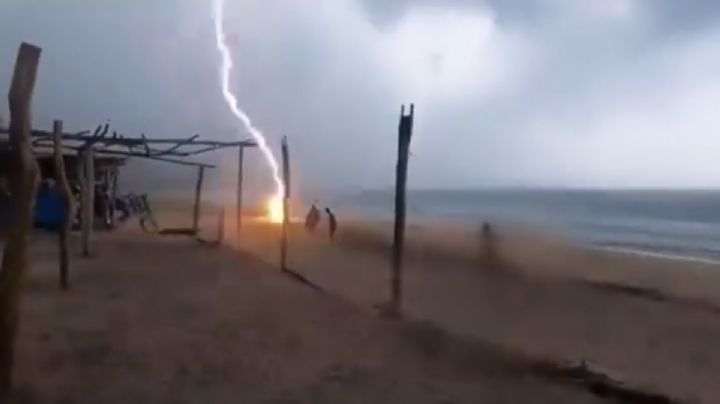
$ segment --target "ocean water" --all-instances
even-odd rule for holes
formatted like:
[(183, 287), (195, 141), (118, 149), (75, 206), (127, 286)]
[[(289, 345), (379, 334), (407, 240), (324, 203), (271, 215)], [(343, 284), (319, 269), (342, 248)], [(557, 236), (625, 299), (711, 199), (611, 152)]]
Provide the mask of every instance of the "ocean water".
[[(720, 191), (578, 190), (493, 190), (489, 191), (408, 191), (408, 221), (440, 220), (475, 228), (485, 221), (527, 226), (552, 232), (581, 242), (591, 247), (679, 259), (719, 263), (720, 259)], [(345, 215), (385, 219), (393, 217), (393, 193), (389, 191), (370, 191), (336, 199), (336, 208)]]

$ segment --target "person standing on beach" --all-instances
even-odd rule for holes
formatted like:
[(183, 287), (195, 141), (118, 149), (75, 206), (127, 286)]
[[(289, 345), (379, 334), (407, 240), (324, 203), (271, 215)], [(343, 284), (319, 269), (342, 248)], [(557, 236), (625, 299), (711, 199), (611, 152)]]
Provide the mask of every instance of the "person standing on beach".
[(317, 201), (312, 204), (312, 205), (306, 217), (305, 225), (307, 232), (313, 232), (320, 220), (320, 213), (316, 206)]
[(335, 216), (328, 206), (327, 208), (326, 206), (325, 210), (328, 216), (329, 230), (329, 236), (331, 241), (333, 240), (337, 229), (337, 221)]

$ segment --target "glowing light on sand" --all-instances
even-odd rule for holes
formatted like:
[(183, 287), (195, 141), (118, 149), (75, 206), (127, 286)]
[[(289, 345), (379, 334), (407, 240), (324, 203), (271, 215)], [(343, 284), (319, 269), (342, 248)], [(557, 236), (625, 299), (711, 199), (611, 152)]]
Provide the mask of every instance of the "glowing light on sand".
[(271, 198), (267, 201), (266, 208), (266, 215), (268, 220), (272, 223), (282, 223), (284, 218), (283, 199), (276, 195)]
[[(284, 194), (284, 185), (280, 175), (279, 165), (272, 151), (268, 145), (265, 137), (259, 129), (254, 126), (250, 118), (239, 106), (238, 100), (235, 94), (230, 90), (230, 83), (231, 73), (234, 66), (231, 52), (226, 42), (226, 37), (224, 29), (224, 14), (225, 0), (214, 0), (213, 5), (215, 29), (217, 48), (221, 56), (221, 86), (223, 95), (228, 106), (232, 113), (243, 126), (246, 131), (250, 133), (253, 138), (256, 142), (271, 170), (274, 181), (276, 185), (276, 191), (269, 204), (268, 215), (269, 220), (277, 223), (282, 222), (283, 213), (282, 204), (282, 198)], [(280, 219), (276, 220), (278, 213)]]

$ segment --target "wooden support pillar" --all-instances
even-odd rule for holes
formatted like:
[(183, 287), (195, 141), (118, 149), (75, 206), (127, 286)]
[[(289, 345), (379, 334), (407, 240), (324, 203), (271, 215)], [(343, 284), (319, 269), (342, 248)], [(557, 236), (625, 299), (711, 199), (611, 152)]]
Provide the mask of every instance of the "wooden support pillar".
[(283, 175), (283, 192), (283, 216), (280, 251), (281, 264), (281, 268), (284, 272), (288, 270), (287, 263), (287, 255), (289, 223), (290, 219), (289, 203), (291, 182), (289, 155), (287, 137), (283, 137), (282, 142), (282, 153)]
[(81, 209), (81, 219), (82, 235), (81, 239), (82, 245), (82, 255), (89, 258), (92, 254), (92, 240), (93, 236), (95, 212), (94, 213), (95, 195), (95, 174), (94, 153), (92, 144), (87, 143), (80, 152), (80, 157), (83, 162), (83, 171), (80, 175), (82, 187), (81, 192)]
[(399, 315), (401, 311), (402, 297), (402, 286), (403, 254), (405, 230), (406, 212), (406, 192), (409, 150), (412, 135), (414, 116), (414, 105), (411, 103), (409, 116), (405, 114), (405, 105), (402, 106), (399, 127), (398, 156), (396, 171), (395, 208), (395, 215), (392, 260), (391, 295), (391, 314)]
[(222, 208), (219, 214), (218, 221), (218, 225), (217, 242), (218, 246), (222, 246), (224, 242), (225, 228), (225, 208)]
[(14, 210), (7, 233), (0, 271), (0, 402), (6, 402), (11, 393), (13, 379), (14, 349), (20, 317), (20, 296), (22, 281), (28, 265), (28, 242), (32, 227), (33, 217), (33, 209), (35, 201), (39, 168), (32, 151), (31, 140), (31, 105), (41, 51), (38, 47), (22, 42), (18, 52), (9, 94), (10, 121), (9, 140), (13, 156), (10, 183), (12, 195), (12, 206)]
[(117, 166), (113, 166), (111, 173), (110, 196), (109, 206), (110, 216), (110, 224), (111, 228), (115, 228), (116, 224), (116, 208), (117, 190), (118, 184), (119, 170)]
[(201, 212), (202, 194), (202, 189), (204, 177), (204, 171), (205, 167), (199, 165), (198, 170), (198, 175), (196, 184), (195, 195), (194, 207), (193, 212), (193, 224), (192, 228), (195, 236), (198, 236), (199, 232), (199, 224)]
[(238, 148), (238, 174), (237, 189), (236, 212), (236, 242), (238, 247), (240, 247), (241, 243), (242, 217), (243, 213), (243, 182), (244, 150), (244, 146), (240, 145)]
[(56, 188), (61, 198), (65, 204), (65, 219), (58, 231), (59, 237), (59, 280), (61, 289), (66, 290), (69, 288), (69, 262), (70, 258), (69, 253), (69, 241), (74, 209), (74, 200), (67, 177), (64, 163), (62, 139), (63, 122), (59, 120), (55, 120), (53, 126), (54, 148), (55, 172)]

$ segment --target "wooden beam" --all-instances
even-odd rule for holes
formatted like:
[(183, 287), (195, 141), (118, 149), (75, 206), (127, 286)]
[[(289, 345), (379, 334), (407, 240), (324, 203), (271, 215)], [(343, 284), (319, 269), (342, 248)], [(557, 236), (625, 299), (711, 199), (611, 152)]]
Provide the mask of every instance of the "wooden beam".
[(31, 141), (31, 106), (41, 52), (41, 48), (22, 42), (18, 52), (9, 94), (10, 123), (9, 140), (13, 157), (10, 182), (12, 193), (12, 204), (14, 211), (8, 228), (0, 270), (0, 402), (5, 402), (10, 397), (13, 382), (14, 350), (20, 316), (19, 304), (22, 281), (28, 266), (28, 242), (32, 227), (34, 202), (36, 196), (39, 168), (32, 152)]
[(280, 252), (281, 254), (281, 269), (284, 271), (288, 271), (287, 261), (288, 235), (290, 215), (289, 207), (290, 189), (290, 173), (289, 152), (288, 148), (287, 137), (283, 137), (282, 142), (283, 181), (284, 194), (282, 202), (283, 204), (283, 216)]
[[(245, 147), (257, 147), (257, 143), (253, 140), (231, 141), (222, 141), (202, 140), (186, 138), (149, 138), (135, 137), (137, 138), (119, 136), (105, 137), (95, 136), (86, 130), (81, 132), (71, 133), (63, 133), (63, 139), (85, 142), (89, 140), (93, 140), (99, 144), (126, 146), (129, 145), (142, 146), (145, 144), (178, 144), (194, 146), (209, 146), (232, 147), (244, 146)], [(30, 136), (45, 140), (52, 139), (53, 135), (52, 131), (38, 130), (33, 130)], [(9, 128), (0, 127), (0, 134), (5, 134), (9, 133)], [(193, 138), (198, 136), (194, 134)]]
[(202, 193), (202, 189), (204, 177), (204, 173), (205, 167), (200, 166), (198, 169), (198, 173), (195, 192), (195, 199), (193, 213), (193, 224), (192, 228), (196, 236), (199, 234), (199, 224), (201, 212)]
[(238, 174), (237, 185), (236, 208), (236, 244), (238, 248), (241, 246), (242, 225), (243, 213), (243, 180), (244, 172), (243, 174), (244, 158), (244, 147), (241, 145), (238, 149)]
[(87, 257), (92, 256), (92, 236), (94, 225), (95, 174), (94, 165), (94, 153), (92, 145), (88, 144), (81, 152), (80, 158), (83, 162), (83, 172), (81, 176), (82, 191), (81, 214), (82, 238), (82, 256)]
[[(100, 149), (93, 152), (100, 156), (105, 155), (112, 156), (143, 158), (144, 159), (169, 163), (187, 166), (211, 168), (216, 168), (215, 165), (198, 162), (169, 158), (165, 157), (147, 156), (143, 153), (107, 150)], [(72, 150), (80, 152), (84, 149), (84, 147), (62, 146), (67, 150)], [(50, 147), (43, 145), (39, 145), (42, 147)]]
[(394, 235), (393, 239), (392, 260), (391, 293), (391, 314), (400, 316), (402, 300), (402, 282), (403, 256), (405, 229), (406, 215), (406, 196), (409, 148), (412, 136), (414, 116), (414, 105), (411, 104), (409, 115), (405, 115), (405, 107), (402, 106), (399, 126), (398, 151), (398, 157), (396, 169), (395, 212)]
[(71, 224), (73, 219), (74, 205), (74, 200), (66, 173), (62, 149), (62, 132), (63, 122), (57, 119), (54, 123), (54, 149), (55, 171), (56, 188), (65, 205), (65, 219), (58, 230), (59, 252), (59, 280), (61, 289), (66, 291), (69, 287), (69, 264), (70, 266), (69, 243)]
[(106, 150), (97, 151), (98, 154), (103, 155), (121, 156), (142, 158), (144, 159), (162, 162), (175, 164), (187, 166), (202, 167), (207, 168), (216, 168), (215, 165), (191, 161), (187, 161), (183, 160), (164, 157), (154, 156), (148, 156), (142, 153), (136, 153), (116, 151)]

